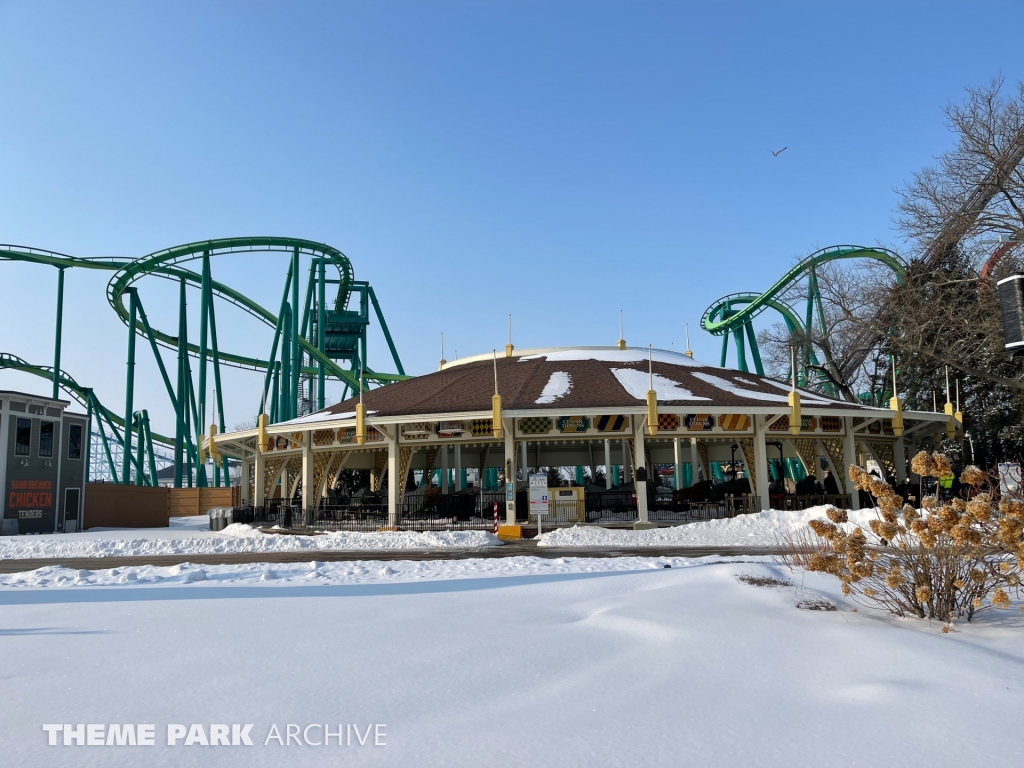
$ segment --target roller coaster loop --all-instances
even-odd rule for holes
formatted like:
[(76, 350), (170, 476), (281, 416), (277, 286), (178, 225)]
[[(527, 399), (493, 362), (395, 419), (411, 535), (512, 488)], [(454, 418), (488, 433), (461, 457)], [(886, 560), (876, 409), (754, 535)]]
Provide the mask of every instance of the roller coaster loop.
[[(752, 322), (759, 315), (767, 309), (773, 309), (781, 315), (791, 336), (807, 340), (801, 347), (797, 374), (799, 386), (806, 386), (815, 381), (833, 396), (837, 395), (832, 384), (821, 374), (821, 365), (812, 341), (816, 323), (820, 335), (827, 336), (827, 328), (816, 271), (822, 265), (833, 261), (851, 259), (869, 259), (884, 264), (900, 279), (905, 271), (904, 262), (897, 254), (885, 248), (850, 245), (839, 245), (818, 250), (803, 259), (788, 271), (767, 290), (759, 294), (747, 292), (730, 294), (714, 302), (701, 317), (701, 327), (713, 335), (722, 337), (721, 366), (726, 367), (730, 335), (734, 339), (738, 371), (749, 371), (745, 346), (749, 343), (751, 359), (757, 374), (765, 375)], [(807, 278), (807, 299), (805, 315), (802, 320), (795, 310), (781, 298), (787, 290)]]

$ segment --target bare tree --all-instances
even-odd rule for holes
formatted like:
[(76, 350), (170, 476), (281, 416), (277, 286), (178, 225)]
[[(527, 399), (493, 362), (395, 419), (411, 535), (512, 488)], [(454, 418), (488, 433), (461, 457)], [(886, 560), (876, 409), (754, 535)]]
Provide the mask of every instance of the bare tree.
[(971, 252), (978, 240), (996, 233), (1008, 233), (1024, 240), (1024, 169), (1020, 164), (1024, 154), (1024, 82), (1017, 83), (1016, 91), (1004, 96), (1004, 80), (1000, 76), (981, 88), (968, 88), (964, 103), (947, 105), (944, 111), (949, 129), (957, 135), (957, 147), (939, 156), (936, 165), (915, 173), (911, 182), (900, 191), (897, 226), (917, 247), (917, 256), (932, 264), (958, 245)]
[[(1024, 82), (1009, 90), (1001, 77), (982, 87), (968, 89), (965, 101), (945, 107), (948, 128), (956, 135), (956, 147), (936, 158), (936, 164), (917, 173), (901, 193), (896, 224), (909, 241), (909, 267), (900, 280), (874, 265), (826, 266), (817, 272), (823, 307), (818, 324), (809, 334), (794, 334), (781, 325), (762, 332), (763, 356), (776, 373), (789, 369), (789, 345), (807, 345), (818, 352), (819, 361), (809, 369), (819, 374), (808, 383), (820, 390), (826, 383), (848, 400), (882, 397), (891, 355), (926, 369), (947, 367), (1013, 390), (1024, 389), (1019, 367), (1001, 360), (1002, 333), (993, 280), (1020, 266), (1021, 247), (1014, 253), (1002, 247), (1003, 264), (993, 262), (993, 235), (998, 234), (1024, 241)], [(806, 287), (800, 286), (786, 299), (794, 304)]]
[[(804, 321), (801, 328), (794, 330), (784, 323), (779, 323), (761, 332), (758, 337), (763, 362), (771, 374), (780, 377), (789, 375), (790, 347), (795, 347), (802, 367), (806, 372), (806, 387), (820, 391), (834, 393), (851, 402), (863, 400), (865, 395), (874, 403), (880, 399), (888, 366), (887, 357), (872, 335), (864, 332), (877, 312), (879, 295), (890, 289), (895, 276), (886, 268), (873, 262), (835, 262), (818, 267), (815, 277), (821, 300), (821, 310), (812, 307), (810, 325), (806, 325), (806, 312), (794, 312)], [(809, 286), (803, 283), (791, 287), (781, 298), (794, 310), (806, 308)]]

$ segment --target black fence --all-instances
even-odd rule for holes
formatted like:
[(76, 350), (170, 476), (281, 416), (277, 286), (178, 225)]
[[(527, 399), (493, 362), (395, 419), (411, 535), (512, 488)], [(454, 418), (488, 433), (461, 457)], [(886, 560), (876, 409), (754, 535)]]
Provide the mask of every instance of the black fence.
[(801, 510), (816, 506), (829, 505), (835, 506), (841, 509), (847, 509), (850, 505), (850, 497), (843, 494), (811, 494), (807, 495), (785, 494), (770, 494), (771, 508), (776, 510), (795, 511)]
[[(408, 495), (400, 506), (398, 520), (389, 520), (387, 500), (379, 494), (367, 494), (363, 498), (307, 509), (274, 499), (263, 505), (236, 508), (210, 525), (220, 527), (232, 523), (291, 530), (372, 532), (382, 530), (493, 530), (496, 503), (499, 524), (505, 522), (505, 493), (480, 493), (476, 494), (438, 494)], [(583, 524), (615, 525), (636, 523), (639, 517), (636, 496), (632, 491), (587, 492), (582, 499), (552, 499), (543, 522), (545, 526)], [(760, 498), (751, 494), (730, 495), (719, 501), (678, 501), (652, 493), (648, 497), (649, 520), (654, 523), (673, 524), (729, 518), (762, 510)], [(534, 522), (529, 519), (527, 494), (521, 490), (516, 497), (516, 518), (519, 523)], [(829, 500), (814, 503), (843, 503), (831, 499), (844, 497), (821, 497)]]
[(438, 495), (426, 498), (412, 497), (401, 504), (397, 521), (393, 525), (389, 518), (387, 501), (378, 494), (345, 503), (322, 505), (315, 509), (304, 509), (300, 506), (287, 505), (275, 500), (264, 505), (234, 508), (229, 519), (223, 518), (223, 524), (240, 523), (261, 527), (295, 530), (373, 532), (381, 530), (492, 530), (494, 523), (494, 502), (498, 503), (499, 522), (504, 522), (504, 494), (498, 493)]
[(760, 497), (750, 494), (740, 494), (736, 495), (726, 495), (723, 499), (708, 501), (688, 501), (684, 500), (674, 501), (657, 501), (649, 506), (649, 518), (650, 522), (679, 523), (731, 518), (743, 514), (757, 513), (762, 510)]

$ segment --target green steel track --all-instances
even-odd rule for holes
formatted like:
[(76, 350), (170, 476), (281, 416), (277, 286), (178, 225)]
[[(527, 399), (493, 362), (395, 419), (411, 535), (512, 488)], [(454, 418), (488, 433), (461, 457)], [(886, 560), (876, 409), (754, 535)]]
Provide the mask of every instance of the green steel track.
[[(61, 269), (74, 268), (115, 271), (107, 289), (107, 300), (126, 326), (129, 321), (129, 313), (124, 304), (124, 292), (144, 276), (154, 276), (172, 280), (183, 279), (197, 287), (202, 285), (202, 275), (177, 265), (200, 258), (207, 252), (211, 256), (244, 252), (293, 252), (297, 249), (300, 254), (326, 257), (337, 267), (340, 277), (339, 291), (333, 303), (336, 309), (343, 308), (347, 303), (353, 278), (352, 262), (341, 252), (327, 245), (301, 239), (273, 237), (211, 239), (178, 246), (132, 260), (108, 258), (88, 259), (35, 248), (13, 245), (0, 245), (0, 260), (18, 261), (47, 265)], [(219, 298), (241, 309), (272, 328), (277, 327), (278, 317), (256, 302), (220, 282), (211, 281), (212, 292)], [(300, 343), (312, 359), (323, 362), (329, 372), (355, 389), (359, 387), (358, 379), (328, 358), (306, 340), (300, 339)], [(253, 370), (267, 370), (268, 360), (220, 351), (220, 363)], [(405, 379), (406, 375), (382, 373), (368, 370), (364, 374), (364, 384), (384, 384)], [(179, 344), (177, 336), (153, 329), (158, 344), (177, 351)], [(188, 343), (187, 349), (190, 356), (199, 357), (199, 345)], [(317, 372), (317, 368), (305, 367), (302, 372), (310, 376)], [(137, 323), (136, 334), (144, 336), (142, 325)]]
[[(83, 408), (89, 409), (91, 399), (93, 411), (99, 416), (111, 422), (122, 430), (124, 426), (124, 419), (100, 403), (91, 389), (86, 388), (77, 383), (69, 374), (62, 370), (59, 375), (60, 387), (70, 394)], [(14, 355), (6, 353), (0, 353), (0, 369), (13, 370), (22, 372), (52, 381), (53, 377), (53, 366), (44, 366), (34, 365)], [(175, 438), (152, 432), (154, 441), (172, 449), (175, 444)]]
[[(196, 483), (206, 485), (205, 472), (198, 449), (206, 422), (206, 368), (212, 362), (217, 396), (213, 414), (224, 431), (220, 367), (224, 365), (264, 372), (264, 383), (260, 414), (269, 403), (271, 422), (293, 418), (299, 414), (300, 379), (316, 377), (318, 407), (323, 407), (325, 378), (343, 381), (347, 392), (407, 379), (372, 286), (355, 280), (351, 261), (340, 251), (325, 244), (302, 239), (275, 237), (249, 237), (206, 240), (177, 246), (137, 258), (83, 258), (26, 246), (0, 245), (0, 261), (14, 261), (49, 266), (59, 270), (54, 365), (40, 367), (12, 355), (0, 354), (0, 369), (16, 370), (52, 380), (54, 396), (63, 388), (99, 420), (112, 476), (117, 474), (103, 429), (124, 443), (122, 482), (130, 482), (131, 468), (135, 470), (135, 482), (146, 482), (143, 450), (149, 450), (151, 483), (155, 481), (153, 442), (175, 448), (176, 484), (180, 485), (183, 462), (196, 466)], [(126, 411), (122, 418), (99, 402), (92, 390), (81, 386), (60, 368), (64, 270), (74, 268), (114, 272), (106, 290), (108, 302), (123, 323), (134, 331), (129, 336)], [(230, 286), (212, 279), (210, 261), (218, 255), (276, 252), (291, 256), (279, 314), (275, 314)], [(176, 433), (174, 438), (151, 432), (147, 412), (133, 410), (135, 337), (149, 342), (175, 413)], [(269, 360), (218, 349), (214, 298), (237, 307), (274, 330)], [(136, 285), (143, 277), (159, 277), (180, 284), (178, 335), (151, 327)], [(366, 331), (371, 301), (398, 373), (373, 372), (366, 364)], [(201, 290), (199, 344), (188, 341), (186, 310), (186, 285)], [(302, 255), (310, 260), (304, 306), (299, 298), (299, 266)], [(161, 347), (177, 351), (176, 384), (157, 348)], [(199, 387), (193, 386), (189, 358), (199, 359)], [(215, 467), (214, 484), (227, 477), (227, 463)], [(358, 292), (360, 309), (348, 310), (349, 300)], [(132, 432), (138, 432), (138, 456), (132, 456)], [(201, 272), (191, 271), (185, 264), (201, 259)], [(331, 301), (325, 294), (327, 283), (338, 288)], [(337, 272), (338, 279), (327, 279), (326, 267)], [(350, 362), (351, 371), (339, 366), (336, 359)], [(328, 347), (326, 333), (336, 346)]]
[[(885, 248), (850, 245), (840, 245), (825, 248), (810, 254), (788, 271), (767, 290), (761, 293), (745, 292), (730, 294), (716, 301), (703, 314), (700, 324), (705, 331), (723, 338), (721, 365), (726, 366), (730, 335), (734, 340), (739, 371), (747, 371), (746, 348), (748, 344), (756, 372), (760, 375), (764, 374), (752, 321), (766, 310), (773, 309), (781, 315), (790, 333), (795, 336), (807, 336), (816, 320), (822, 332), (826, 332), (824, 314), (817, 285), (816, 270), (820, 266), (833, 261), (853, 259), (868, 259), (884, 264), (900, 279), (905, 271), (904, 262), (897, 254)], [(787, 290), (804, 279), (808, 279), (808, 294), (807, 311), (803, 319), (781, 298)], [(808, 344), (802, 353), (801, 377), (803, 386), (809, 382), (808, 368), (819, 365), (815, 351)]]

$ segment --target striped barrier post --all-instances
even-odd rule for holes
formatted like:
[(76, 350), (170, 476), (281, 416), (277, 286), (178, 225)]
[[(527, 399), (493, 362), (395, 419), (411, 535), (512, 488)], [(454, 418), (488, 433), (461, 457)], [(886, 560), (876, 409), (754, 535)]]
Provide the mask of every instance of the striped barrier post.
[(499, 524), (498, 519), (498, 503), (496, 500), (493, 504), (493, 533), (497, 536)]

